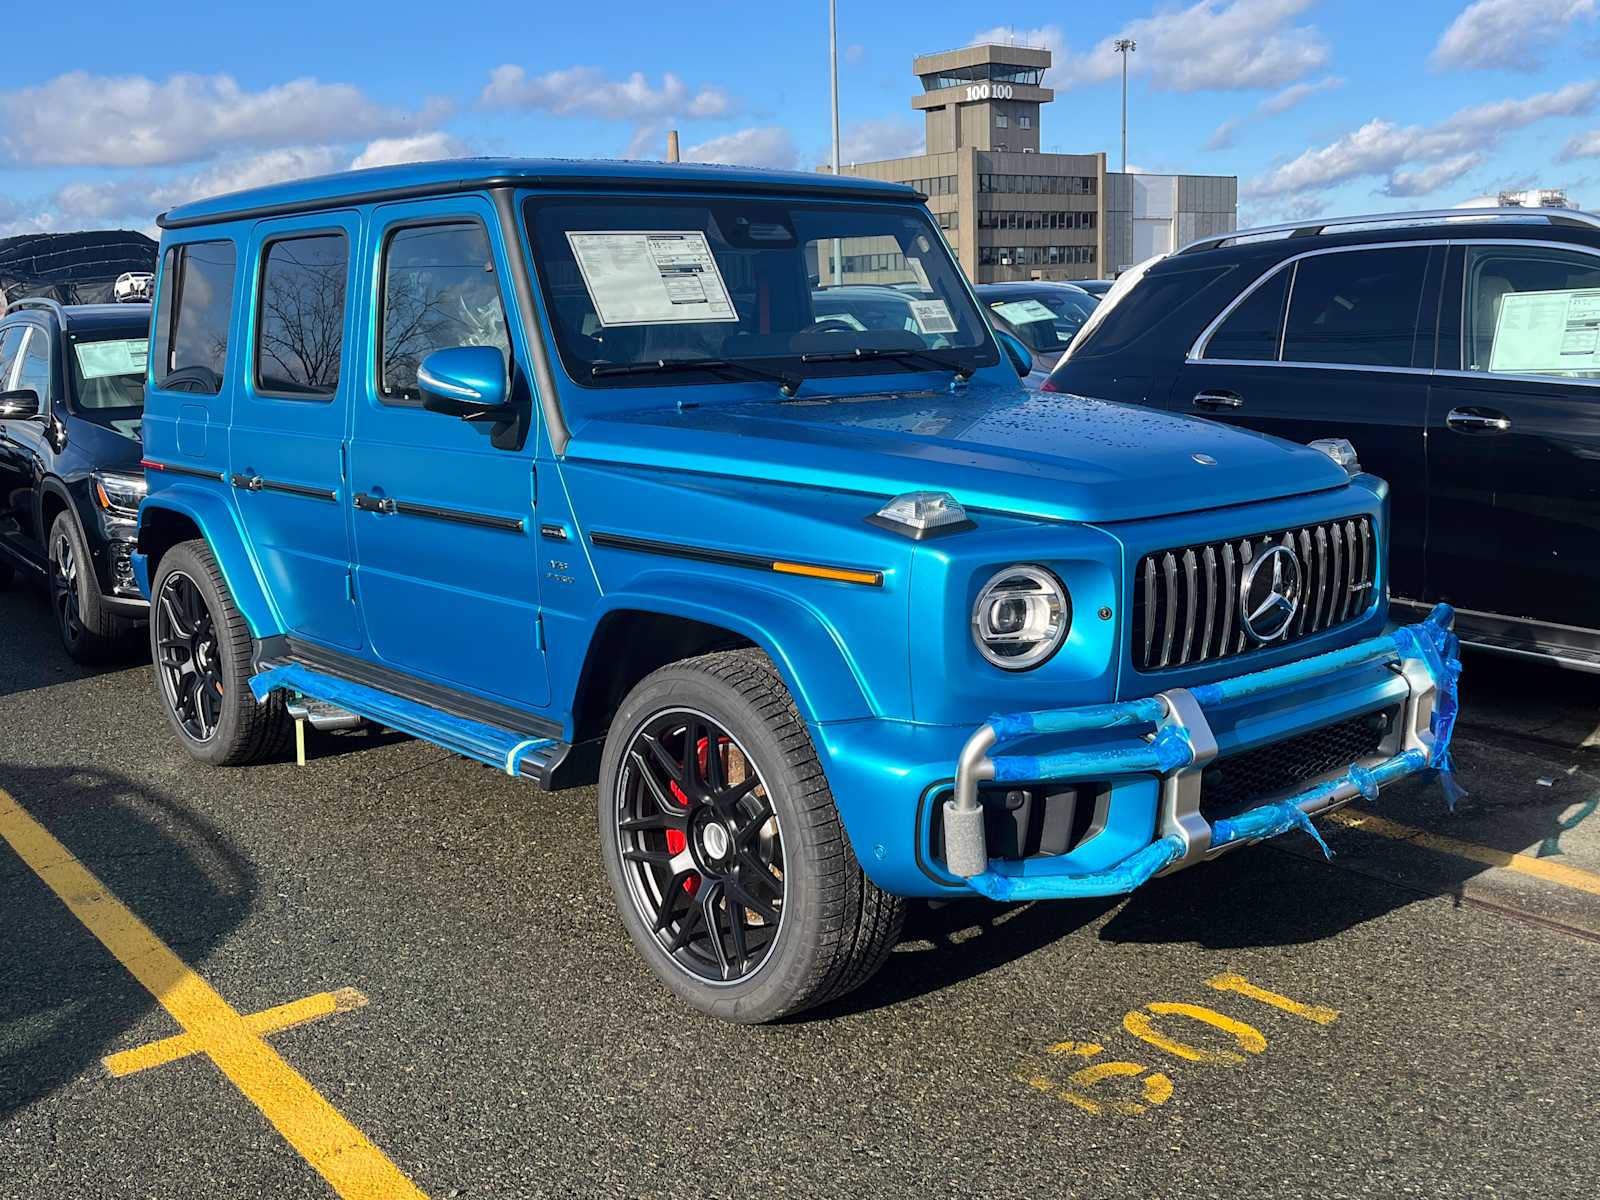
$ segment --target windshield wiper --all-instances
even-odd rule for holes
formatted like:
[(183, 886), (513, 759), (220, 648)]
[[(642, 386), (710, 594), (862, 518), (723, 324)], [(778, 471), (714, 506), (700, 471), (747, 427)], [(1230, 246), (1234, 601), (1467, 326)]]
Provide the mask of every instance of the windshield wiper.
[(969, 361), (959, 360), (953, 365), (938, 352), (903, 348), (858, 347), (848, 351), (807, 353), (800, 356), (803, 363), (829, 363), (891, 359), (930, 363), (932, 368), (953, 370), (958, 379), (965, 381), (975, 373), (975, 368)]
[(802, 376), (783, 371), (759, 367), (744, 362), (719, 358), (692, 358), (688, 359), (661, 359), (629, 363), (597, 364), (591, 367), (591, 375), (596, 378), (614, 376), (681, 372), (698, 370), (739, 374), (746, 378), (777, 382), (786, 397), (792, 397), (803, 381)]

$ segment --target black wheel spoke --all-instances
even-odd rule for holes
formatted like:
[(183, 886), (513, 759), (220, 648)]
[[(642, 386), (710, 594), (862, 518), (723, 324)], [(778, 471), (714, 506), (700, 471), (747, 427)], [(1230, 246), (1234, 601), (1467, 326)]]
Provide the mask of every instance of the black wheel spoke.
[(664, 866), (670, 866), (675, 856), (666, 850), (659, 851), (632, 849), (627, 849), (622, 852), (623, 858), (629, 861), (654, 864)]
[(663, 813), (676, 816), (683, 812), (683, 808), (671, 799), (667, 788), (663, 787), (650, 763), (635, 749), (629, 754), (656, 804)]
[(673, 876), (663, 890), (663, 897), (653, 920), (653, 930), (659, 934), (668, 930), (675, 918), (674, 911), (678, 906), (678, 901), (689, 896), (686, 885), (697, 873), (691, 870), (685, 870)]
[(644, 816), (622, 819), (619, 823), (619, 828), (626, 832), (661, 831), (672, 829), (684, 831), (688, 822), (685, 816), (668, 813), (659, 813)]
[(682, 786), (686, 780), (683, 769), (674, 759), (657, 737), (649, 737), (644, 740), (646, 747), (654, 759), (667, 773), (670, 779)]
[(737, 963), (729, 956), (728, 947), (724, 944), (722, 927), (725, 893), (721, 883), (715, 883), (704, 889), (700, 902), (701, 919), (706, 928), (707, 937), (721, 977), (725, 980), (733, 977)]
[(729, 885), (729, 894), (744, 907), (753, 911), (770, 924), (776, 925), (779, 919), (779, 911), (767, 902), (757, 897), (739, 882)]

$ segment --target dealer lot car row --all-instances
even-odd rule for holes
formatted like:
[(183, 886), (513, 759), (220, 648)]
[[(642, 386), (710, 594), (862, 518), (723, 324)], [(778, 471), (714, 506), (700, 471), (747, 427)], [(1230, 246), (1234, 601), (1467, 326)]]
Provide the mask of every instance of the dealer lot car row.
[[(280, 753), (295, 717), (334, 725), (360, 720), (419, 736), (546, 789), (598, 780), (597, 839), (623, 924), (654, 973), (693, 1007), (735, 1021), (765, 1021), (839, 997), (872, 975), (894, 943), (908, 898), (1109, 896), (1264, 838), (1411, 774), (1449, 773), (1458, 666), (1449, 608), (1389, 631), (1390, 490), (1337, 438), (1303, 446), (1145, 409), (1023, 391), (1028, 348), (994, 328), (914, 191), (873, 181), (704, 167), (481, 160), (348, 173), (201, 201), (164, 214), (141, 424), (146, 481), (130, 567), (145, 597), (157, 695), (178, 743), (204, 763), (237, 765)], [(885, 254), (917, 278), (916, 289), (818, 288), (825, 256)], [(47, 412), (85, 408), (78, 390), (63, 389)], [(1025, 320), (1032, 297), (988, 297)]]

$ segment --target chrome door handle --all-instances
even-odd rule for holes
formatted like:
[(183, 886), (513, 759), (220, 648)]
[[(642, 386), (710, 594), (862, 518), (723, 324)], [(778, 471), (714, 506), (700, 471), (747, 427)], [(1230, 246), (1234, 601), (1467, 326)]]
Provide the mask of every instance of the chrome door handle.
[(1196, 394), (1193, 399), (1193, 405), (1209, 408), (1239, 408), (1243, 406), (1243, 399), (1234, 392), (1219, 390), (1205, 390)]
[(1481, 431), (1504, 432), (1511, 430), (1511, 422), (1509, 418), (1494, 410), (1470, 408), (1455, 408), (1446, 415), (1446, 424), (1449, 428), (1464, 431)]

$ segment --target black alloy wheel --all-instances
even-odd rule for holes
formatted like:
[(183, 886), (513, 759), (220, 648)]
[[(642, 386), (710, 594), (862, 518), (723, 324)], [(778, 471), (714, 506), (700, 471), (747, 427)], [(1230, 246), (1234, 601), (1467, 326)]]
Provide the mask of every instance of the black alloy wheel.
[(63, 642), (70, 648), (81, 642), (86, 632), (83, 622), (80, 605), (80, 562), (72, 539), (64, 527), (58, 522), (50, 556), (52, 601)]
[(222, 714), (225, 689), (214, 619), (197, 584), (188, 574), (174, 570), (163, 582), (151, 617), (155, 624), (156, 667), (169, 708), (188, 736), (203, 744), (215, 736)]
[(770, 796), (755, 763), (728, 731), (706, 715), (687, 708), (659, 712), (636, 732), (624, 753), (615, 791), (617, 846), (632, 902), (663, 952), (682, 970), (703, 983), (722, 985), (748, 980), (765, 965), (781, 928), (785, 895), (783, 835)]

